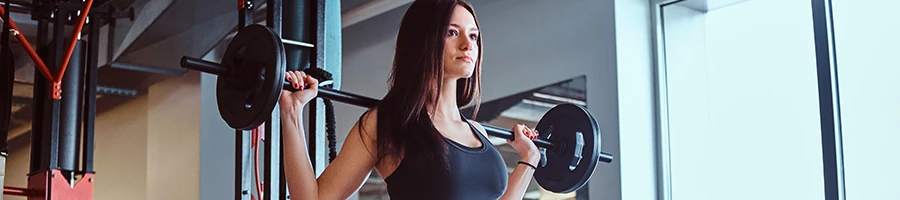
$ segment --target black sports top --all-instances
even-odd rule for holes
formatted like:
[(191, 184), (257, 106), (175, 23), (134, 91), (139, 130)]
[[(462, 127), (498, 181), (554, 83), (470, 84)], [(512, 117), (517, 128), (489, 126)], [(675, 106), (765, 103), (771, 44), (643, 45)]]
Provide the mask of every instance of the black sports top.
[(447, 165), (438, 161), (422, 160), (411, 158), (404, 158), (394, 172), (385, 179), (389, 196), (393, 199), (464, 199), (468, 200), (497, 199), (503, 194), (507, 186), (508, 170), (499, 152), (493, 147), (488, 139), (470, 123), (466, 120), (472, 131), (482, 143), (481, 147), (475, 148), (465, 146), (445, 137), (447, 145)]

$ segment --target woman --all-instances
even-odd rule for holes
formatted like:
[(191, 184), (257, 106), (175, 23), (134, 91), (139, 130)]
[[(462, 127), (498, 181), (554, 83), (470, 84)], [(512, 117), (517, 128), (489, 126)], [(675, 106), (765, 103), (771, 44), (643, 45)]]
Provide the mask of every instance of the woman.
[(499, 153), (487, 139), (486, 131), (480, 124), (464, 119), (458, 109), (472, 102), (480, 91), (480, 79), (482, 51), (479, 27), (472, 6), (460, 0), (418, 0), (413, 3), (404, 16), (398, 35), (393, 67), (389, 81), (390, 89), (379, 105), (362, 115), (349, 133), (339, 154), (320, 176), (316, 177), (310, 164), (301, 122), (301, 110), (308, 101), (317, 95), (316, 80), (300, 72), (289, 72), (287, 78), (295, 88), (309, 88), (292, 93), (284, 90), (280, 100), (283, 129), (285, 173), (292, 199), (345, 199), (361, 187), (373, 167), (385, 180), (391, 199), (522, 199), (540, 156), (539, 151), (530, 139), (536, 136), (536, 132), (522, 125), (514, 126), (515, 139), (508, 143), (521, 155), (521, 160), (511, 175)]

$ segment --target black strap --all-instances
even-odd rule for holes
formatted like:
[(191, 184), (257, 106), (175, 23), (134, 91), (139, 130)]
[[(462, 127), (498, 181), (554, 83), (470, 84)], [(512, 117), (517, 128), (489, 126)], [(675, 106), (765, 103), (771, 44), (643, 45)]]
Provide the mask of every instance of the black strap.
[(329, 153), (329, 163), (335, 159), (336, 155), (336, 144), (335, 121), (334, 107), (332, 101), (329, 99), (323, 99), (325, 107), (325, 115), (326, 131), (328, 143)]
[[(329, 163), (335, 159), (337, 154), (336, 149), (336, 136), (335, 123), (336, 123), (333, 104), (330, 99), (322, 99), (325, 106), (325, 115), (326, 135), (328, 143), (329, 153)], [(320, 82), (332, 80), (332, 74), (320, 68), (308, 68), (302, 71), (307, 74), (315, 78)], [(332, 87), (330, 85), (325, 87)]]

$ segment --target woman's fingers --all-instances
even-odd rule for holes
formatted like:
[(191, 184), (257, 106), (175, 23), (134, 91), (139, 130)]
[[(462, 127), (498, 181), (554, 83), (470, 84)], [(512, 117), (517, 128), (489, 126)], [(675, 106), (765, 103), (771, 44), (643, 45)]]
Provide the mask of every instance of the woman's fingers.
[(527, 137), (531, 140), (535, 140), (536, 136), (535, 131), (534, 133), (534, 129), (528, 128), (528, 132)]
[(304, 88), (305, 83), (302, 72), (298, 71), (289, 71), (288, 73), (290, 74), (292, 81), (291, 83), (293, 88), (300, 90), (303, 90)]
[(523, 131), (523, 126), (520, 124), (517, 124), (512, 127), (513, 132), (513, 140), (520, 138), (520, 135), (524, 135)]
[(319, 83), (317, 79), (311, 76), (303, 74), (305, 75), (304, 80), (308, 85), (309, 83), (309, 88), (317, 88)]
[(298, 80), (295, 75), (292, 71), (287, 71), (289, 72), (286, 72), (287, 79), (290, 83), (293, 88), (297, 89), (297, 82)]

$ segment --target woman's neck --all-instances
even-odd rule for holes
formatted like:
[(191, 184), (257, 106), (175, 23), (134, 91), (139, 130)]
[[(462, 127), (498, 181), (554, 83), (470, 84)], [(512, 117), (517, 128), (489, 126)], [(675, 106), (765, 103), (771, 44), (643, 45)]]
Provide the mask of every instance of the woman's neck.
[(459, 110), (457, 106), (457, 79), (444, 79), (443, 84), (442, 91), (440, 91), (440, 95), (434, 112), (431, 117), (433, 121), (462, 121)]

